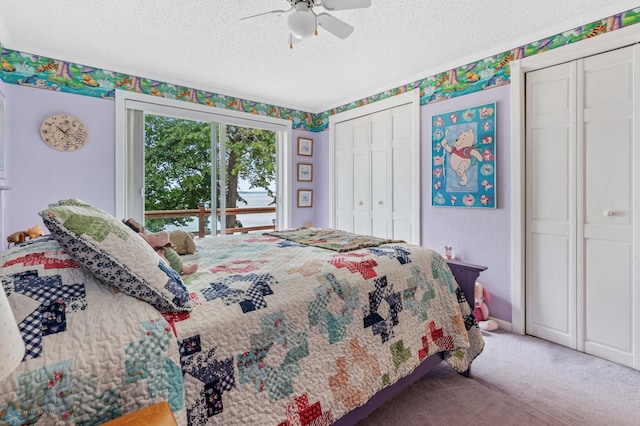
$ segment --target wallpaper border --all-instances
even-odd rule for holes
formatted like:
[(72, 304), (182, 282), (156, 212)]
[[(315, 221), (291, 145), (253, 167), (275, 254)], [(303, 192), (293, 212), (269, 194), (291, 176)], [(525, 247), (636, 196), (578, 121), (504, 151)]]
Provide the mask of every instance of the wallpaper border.
[(330, 116), (416, 89), (420, 89), (420, 104), (424, 105), (493, 88), (510, 83), (510, 70), (509, 63), (513, 60), (531, 56), (636, 24), (640, 21), (640, 6), (633, 9), (595, 21), (573, 29), (452, 69), (316, 114), (168, 83), (142, 77), (92, 67), (4, 48), (0, 42), (1, 64), (0, 79), (9, 84), (15, 84), (47, 90), (52, 90), (106, 99), (115, 99), (115, 90), (125, 90), (221, 108), (288, 120), (292, 121), (293, 129), (319, 132), (327, 129)]

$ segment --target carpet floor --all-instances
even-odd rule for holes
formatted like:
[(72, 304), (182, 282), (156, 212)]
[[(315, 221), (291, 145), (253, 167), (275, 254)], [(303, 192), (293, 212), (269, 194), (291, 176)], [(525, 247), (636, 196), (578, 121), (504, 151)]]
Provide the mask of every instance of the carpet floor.
[(484, 333), (485, 349), (473, 363), (471, 378), (466, 378), (458, 374), (445, 363), (441, 363), (419, 380), (360, 422), (358, 426), (412, 426), (473, 424), (477, 425), (640, 425), (640, 372), (636, 370), (529, 336), (520, 336), (499, 330), (491, 333)]

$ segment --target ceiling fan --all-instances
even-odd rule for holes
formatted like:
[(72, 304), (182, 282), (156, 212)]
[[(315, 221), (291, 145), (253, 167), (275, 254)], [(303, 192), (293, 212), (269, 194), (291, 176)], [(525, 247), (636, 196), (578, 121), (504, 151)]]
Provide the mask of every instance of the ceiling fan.
[(316, 7), (321, 7), (328, 11), (334, 11), (352, 9), (366, 8), (371, 6), (371, 0), (284, 0), (289, 3), (291, 7), (285, 10), (275, 10), (254, 15), (242, 18), (242, 20), (265, 16), (275, 14), (280, 15), (291, 12), (286, 19), (290, 30), (289, 39), (290, 49), (294, 45), (305, 39), (317, 34), (317, 28), (321, 27), (329, 32), (342, 39), (346, 39), (354, 30), (352, 26), (328, 13), (324, 12), (318, 13), (313, 9)]

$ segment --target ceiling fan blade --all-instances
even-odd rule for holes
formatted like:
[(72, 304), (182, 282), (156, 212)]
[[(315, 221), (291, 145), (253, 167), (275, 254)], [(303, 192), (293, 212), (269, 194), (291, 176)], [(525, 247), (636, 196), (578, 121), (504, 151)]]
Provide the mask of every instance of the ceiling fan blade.
[(345, 39), (354, 31), (354, 27), (335, 17), (329, 14), (325, 13), (321, 13), (317, 15), (318, 21), (318, 25), (323, 28), (330, 32), (341, 39)]
[(249, 16), (241, 18), (240, 20), (253, 19), (251, 18), (262, 17), (268, 15), (275, 14), (279, 14), (286, 13), (294, 9), (293, 8), (293, 7), (287, 10), (275, 10), (267, 12), (265, 12)]
[(323, 0), (322, 5), (325, 9), (333, 11), (336, 10), (344, 10), (351, 9), (366, 8), (371, 6), (371, 0)]

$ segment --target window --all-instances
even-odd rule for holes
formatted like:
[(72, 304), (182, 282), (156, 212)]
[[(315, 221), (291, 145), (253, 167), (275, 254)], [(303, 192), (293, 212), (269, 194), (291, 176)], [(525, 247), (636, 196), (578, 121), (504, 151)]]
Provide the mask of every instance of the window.
[[(224, 152), (229, 127), (236, 127), (274, 131), (276, 141), (276, 170), (275, 193), (277, 194), (276, 229), (288, 228), (291, 221), (291, 135), (292, 131), (290, 121), (201, 105), (180, 101), (121, 91), (116, 91), (116, 215), (125, 218), (132, 217), (143, 223), (144, 217), (144, 165), (145, 159), (144, 152), (145, 116), (155, 115), (210, 124), (212, 142), (211, 157), (212, 177), (219, 176), (220, 185), (212, 181), (211, 188), (211, 208), (220, 208), (222, 218), (226, 216), (226, 207), (225, 197), (218, 194), (217, 188), (227, 188), (226, 168), (219, 165), (217, 151)], [(226, 223), (222, 219), (220, 232), (225, 233)], [(211, 229), (217, 228), (216, 223), (211, 223)], [(220, 166), (219, 173), (215, 170)]]

